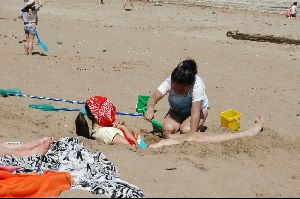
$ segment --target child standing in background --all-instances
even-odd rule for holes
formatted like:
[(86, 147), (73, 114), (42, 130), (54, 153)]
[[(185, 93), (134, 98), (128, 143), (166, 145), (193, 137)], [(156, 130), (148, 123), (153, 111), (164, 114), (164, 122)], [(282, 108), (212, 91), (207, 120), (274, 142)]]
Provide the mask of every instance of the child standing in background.
[(203, 81), (197, 74), (197, 65), (195, 61), (191, 59), (183, 61), (174, 69), (172, 73), (158, 88), (151, 96), (148, 101), (147, 111), (144, 116), (146, 120), (150, 121), (154, 116), (154, 109), (157, 102), (162, 99), (165, 95), (169, 95), (168, 99), (170, 108), (164, 120), (163, 129), (164, 137), (169, 139), (169, 134), (173, 134), (179, 131), (182, 134), (193, 133), (198, 131), (198, 130), (202, 131), (204, 123), (208, 115), (208, 100), (205, 91), (205, 86)]
[(297, 2), (294, 2), (292, 6), (290, 8), (290, 17), (288, 18), (295, 19), (296, 18), (297, 12)]
[(25, 48), (25, 54), (28, 55), (32, 56), (33, 47), (33, 43), (36, 32), (37, 34), (36, 27), (38, 23), (38, 17), (37, 13), (42, 5), (42, 1), (40, 0), (24, 0), (24, 6), (22, 10), (20, 12), (18, 16), (19, 18), (23, 19), (24, 25), (25, 36), (26, 40), (24, 48)]

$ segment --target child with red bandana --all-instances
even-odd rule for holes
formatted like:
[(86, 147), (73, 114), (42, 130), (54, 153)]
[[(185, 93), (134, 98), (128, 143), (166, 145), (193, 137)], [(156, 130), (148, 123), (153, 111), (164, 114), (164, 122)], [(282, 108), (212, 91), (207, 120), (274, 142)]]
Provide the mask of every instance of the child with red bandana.
[(76, 131), (77, 135), (85, 137), (89, 139), (96, 139), (104, 141), (104, 143), (109, 144), (121, 143), (125, 144), (129, 144), (134, 146), (138, 146), (137, 139), (136, 135), (131, 131), (126, 126), (123, 122), (116, 121), (116, 108), (108, 98), (101, 96), (96, 96), (89, 98), (86, 102), (85, 109), (87, 116), (92, 122), (92, 131), (90, 132), (89, 126), (85, 118), (84, 113), (80, 112), (77, 117), (75, 121), (76, 127)]

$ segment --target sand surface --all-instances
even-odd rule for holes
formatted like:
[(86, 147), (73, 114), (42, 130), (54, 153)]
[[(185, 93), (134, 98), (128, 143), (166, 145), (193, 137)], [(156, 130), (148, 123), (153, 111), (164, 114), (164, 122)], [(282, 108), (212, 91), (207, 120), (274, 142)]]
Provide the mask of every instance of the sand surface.
[[(1, 68), (0, 88), (18, 88), (26, 94), (84, 101), (92, 95), (103, 95), (109, 97), (121, 112), (134, 112), (138, 94), (149, 95), (171, 72), (180, 61), (188, 57), (195, 59), (199, 66), (199, 74), (205, 82), (210, 105), (206, 134), (231, 133), (220, 127), (219, 113), (230, 108), (238, 110), (241, 114), (241, 131), (251, 126), (258, 115), (265, 117), (265, 127), (263, 132), (254, 137), (214, 144), (185, 143), (156, 150), (141, 151), (125, 146), (109, 146), (97, 141), (83, 139), (86, 146), (92, 150), (102, 151), (118, 168), (122, 179), (136, 185), (142, 189), (147, 197), (300, 197), (300, 46), (262, 42), (235, 40), (225, 35), (227, 31), (238, 31), (242, 33), (280, 36), (295, 39), (300, 39), (300, 19), (290, 20), (279, 14), (258, 13), (212, 8), (190, 7), (171, 5), (155, 6), (151, 3), (145, 6), (140, 2), (135, 2), (136, 11), (123, 11), (122, 1), (111, 0), (100, 6), (97, 0), (55, 0), (47, 1), (39, 13), (38, 31), (41, 38), (49, 47), (49, 52), (45, 53), (38, 46), (34, 47), (35, 57), (25, 56), (22, 41), (24, 37), (22, 21), (15, 18), (23, 3), (19, 0), (0, 0), (0, 40)], [(76, 136), (74, 123), (77, 113), (73, 112), (46, 112), (28, 109), (28, 104), (50, 102), (27, 98), (9, 97), (0, 99), (0, 141), (29, 141), (45, 136), (53, 136), (57, 139)], [(145, 139), (150, 143), (158, 141), (160, 138), (150, 133), (153, 127), (142, 118), (122, 116), (118, 119), (125, 121), (135, 132), (146, 129)], [(167, 100), (163, 99), (157, 106), (156, 120), (162, 121), (168, 107)], [(98, 197), (83, 191), (67, 191), (60, 196), (64, 197)], [(51, 104), (58, 107), (82, 108), (78, 105), (53, 101)]]

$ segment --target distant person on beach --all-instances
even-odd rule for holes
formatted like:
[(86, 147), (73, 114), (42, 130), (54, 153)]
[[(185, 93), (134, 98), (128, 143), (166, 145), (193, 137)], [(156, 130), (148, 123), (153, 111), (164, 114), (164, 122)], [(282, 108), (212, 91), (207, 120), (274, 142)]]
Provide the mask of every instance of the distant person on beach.
[(27, 157), (33, 155), (42, 155), (46, 154), (54, 140), (52, 137), (47, 137), (31, 142), (32, 143), (14, 145), (5, 143), (0, 143), (0, 156), (10, 156)]
[[(136, 134), (127, 127), (124, 122), (116, 121), (116, 108), (108, 98), (101, 96), (95, 96), (88, 99), (85, 106), (84, 111), (79, 113), (75, 121), (77, 135), (85, 137), (89, 139), (95, 139), (100, 140), (107, 144), (114, 144), (118, 143), (129, 144), (133, 146), (138, 146), (138, 135)], [(89, 126), (85, 118), (85, 111), (87, 116), (92, 123), (92, 129), (90, 132)]]
[(295, 19), (296, 18), (297, 12), (297, 2), (294, 2), (292, 6), (290, 8), (290, 17), (288, 18)]
[(173, 134), (179, 131), (181, 134), (185, 134), (197, 132), (198, 130), (203, 131), (204, 129), (204, 123), (208, 115), (208, 100), (205, 91), (205, 85), (203, 81), (197, 74), (197, 65), (195, 61), (191, 59), (187, 59), (178, 64), (178, 66), (174, 69), (172, 73), (158, 88), (151, 96), (148, 101), (147, 110), (144, 116), (146, 120), (151, 121), (154, 117), (154, 110), (156, 103), (168, 94), (168, 99), (170, 108), (164, 120), (163, 127), (163, 137), (168, 138), (170, 134)]
[(257, 135), (257, 134), (263, 130), (264, 119), (260, 116), (255, 120), (254, 126), (253, 124), (249, 129), (248, 129), (244, 131), (235, 133), (228, 134), (208, 135), (204, 135), (198, 132), (191, 134), (190, 134), (169, 135), (170, 138), (166, 139), (164, 139), (157, 143), (149, 145), (149, 148), (156, 148), (178, 144), (180, 144), (186, 141), (192, 142), (207, 143), (214, 143), (226, 141), (244, 137), (249, 137)]
[(100, 0), (98, 4), (104, 4), (104, 0)]
[(287, 9), (285, 13), (286, 17), (291, 18), (289, 19), (293, 19), (296, 18), (297, 12), (297, 2), (295, 2), (290, 6), (291, 7)]
[(20, 12), (18, 16), (19, 18), (23, 19), (24, 25), (25, 36), (26, 40), (24, 48), (25, 48), (25, 54), (28, 55), (32, 56), (33, 47), (33, 43), (35, 36), (35, 35), (37, 32), (36, 27), (38, 23), (38, 17), (37, 13), (42, 5), (42, 1), (40, 0), (24, 0), (24, 6)]
[(133, 11), (134, 9), (133, 0), (124, 0), (124, 2), (123, 6), (124, 10), (130, 10), (132, 9), (127, 9), (126, 7), (128, 3), (131, 5)]

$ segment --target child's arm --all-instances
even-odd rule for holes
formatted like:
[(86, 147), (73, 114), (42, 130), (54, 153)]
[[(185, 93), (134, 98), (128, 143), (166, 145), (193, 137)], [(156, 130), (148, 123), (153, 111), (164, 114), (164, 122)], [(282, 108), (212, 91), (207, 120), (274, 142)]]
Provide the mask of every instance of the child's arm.
[(43, 5), (42, 0), (35, 0), (36, 6), (35, 7), (37, 10), (41, 8)]
[(192, 103), (191, 114), (190, 131), (190, 133), (193, 133), (198, 131), (200, 119), (200, 110), (202, 106), (202, 102), (201, 101), (197, 101)]
[(148, 120), (149, 121), (153, 119), (154, 115), (154, 109), (157, 102), (165, 96), (158, 90), (156, 90), (151, 96), (148, 101), (147, 107), (147, 111), (144, 116), (146, 120)]
[(116, 128), (121, 129), (123, 129), (123, 132), (127, 135), (124, 137), (127, 137), (134, 142), (137, 147), (138, 145), (136, 138), (132, 135), (131, 131), (126, 127), (128, 126), (126, 126), (122, 123), (123, 124), (119, 123), (116, 125)]

